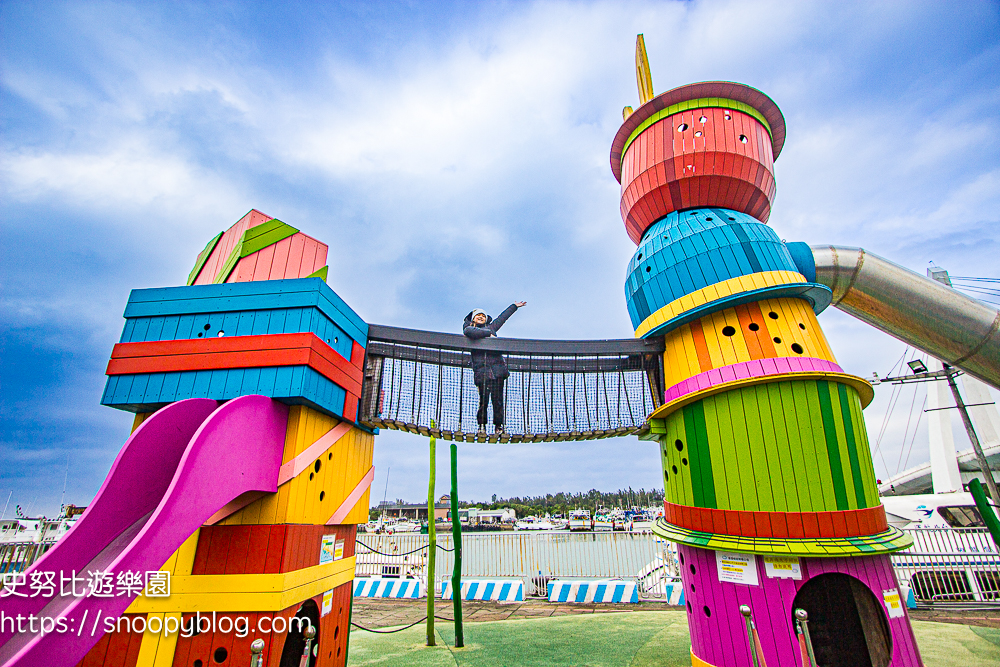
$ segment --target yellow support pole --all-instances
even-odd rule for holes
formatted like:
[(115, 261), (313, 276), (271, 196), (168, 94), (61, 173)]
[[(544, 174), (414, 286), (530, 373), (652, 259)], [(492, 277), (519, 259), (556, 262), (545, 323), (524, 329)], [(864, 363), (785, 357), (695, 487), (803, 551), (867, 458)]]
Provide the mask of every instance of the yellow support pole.
[(651, 75), (643, 34), (638, 34), (636, 42), (636, 71), (640, 105), (644, 104), (654, 97)]

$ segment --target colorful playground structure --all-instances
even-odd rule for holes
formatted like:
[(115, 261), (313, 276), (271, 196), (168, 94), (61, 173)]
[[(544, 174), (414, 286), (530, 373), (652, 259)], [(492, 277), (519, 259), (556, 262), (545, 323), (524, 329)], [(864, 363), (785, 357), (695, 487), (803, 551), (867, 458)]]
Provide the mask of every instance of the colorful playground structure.
[[(637, 249), (627, 271), (626, 300), (636, 338), (622, 341), (467, 340), (463, 336), (366, 324), (326, 283), (326, 245), (255, 209), (211, 240), (198, 257), (184, 287), (133, 290), (125, 310), (125, 329), (110, 358), (102, 404), (136, 413), (134, 427), (96, 497), (71, 531), (25, 573), (10, 581), (1, 605), (6, 615), (67, 620), (66, 630), (0, 625), (0, 666), (167, 666), (247, 665), (256, 639), (264, 665), (335, 666), (347, 664), (357, 525), (367, 520), (374, 436), (383, 427), (466, 442), (587, 439), (634, 434), (658, 444), (667, 499), (657, 533), (677, 543), (695, 667), (808, 666), (806, 627), (819, 665), (920, 666), (920, 657), (888, 556), (910, 540), (888, 524), (877, 494), (862, 410), (873, 398), (871, 385), (839, 367), (815, 316), (833, 304), (996, 386), (1000, 383), (1000, 312), (860, 250), (785, 243), (766, 224), (776, 193), (773, 165), (785, 141), (784, 116), (768, 96), (741, 83), (694, 83), (655, 96), (641, 38), (636, 49), (641, 106), (626, 112), (611, 151), (611, 169), (621, 184), (621, 216)], [(507, 435), (474, 434), (476, 394), (468, 358), (472, 349), (492, 349), (508, 355)], [(24, 595), (27, 585), (47, 572), (73, 584), (50, 595)], [(113, 578), (98, 585), (94, 571)]]

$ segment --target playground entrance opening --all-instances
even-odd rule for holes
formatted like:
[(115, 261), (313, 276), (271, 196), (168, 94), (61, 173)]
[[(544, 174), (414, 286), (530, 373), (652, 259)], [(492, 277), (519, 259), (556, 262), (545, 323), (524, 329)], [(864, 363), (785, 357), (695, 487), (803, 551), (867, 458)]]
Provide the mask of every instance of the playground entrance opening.
[(826, 573), (812, 579), (801, 588), (795, 597), (789, 615), (794, 628), (794, 610), (800, 608), (808, 612), (809, 627), (817, 663), (826, 667), (888, 667), (892, 653), (891, 637), (887, 620), (879, 602), (871, 591), (860, 581), (846, 574)]

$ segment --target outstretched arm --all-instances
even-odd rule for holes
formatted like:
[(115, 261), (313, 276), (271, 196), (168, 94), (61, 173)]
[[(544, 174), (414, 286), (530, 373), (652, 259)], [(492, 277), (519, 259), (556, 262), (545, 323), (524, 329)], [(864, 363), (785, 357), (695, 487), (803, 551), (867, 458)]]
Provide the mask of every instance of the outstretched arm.
[(487, 327), (495, 333), (518, 308), (527, 304), (524, 300), (510, 305), (494, 320)]

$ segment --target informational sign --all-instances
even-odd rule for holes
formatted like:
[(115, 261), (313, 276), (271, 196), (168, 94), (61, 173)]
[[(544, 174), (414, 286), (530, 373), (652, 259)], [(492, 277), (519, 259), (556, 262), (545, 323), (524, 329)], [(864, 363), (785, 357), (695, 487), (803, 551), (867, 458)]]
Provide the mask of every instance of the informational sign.
[(321, 549), (319, 561), (320, 565), (332, 562), (335, 560), (335, 545), (336, 535), (322, 535)]
[(773, 578), (787, 578), (795, 580), (802, 580), (802, 574), (799, 559), (795, 557), (771, 556), (763, 556), (766, 577)]
[(344, 550), (345, 540), (337, 540), (335, 544), (334, 560), (341, 560), (344, 556)]
[(897, 588), (883, 589), (883, 599), (889, 618), (898, 618), (904, 616), (904, 611), (903, 604)]
[(756, 558), (753, 554), (747, 554), (717, 551), (716, 558), (719, 581), (750, 585), (759, 585)]
[(333, 597), (333, 591), (332, 589), (323, 593), (321, 613), (321, 616), (324, 616), (328, 614), (332, 611)]

